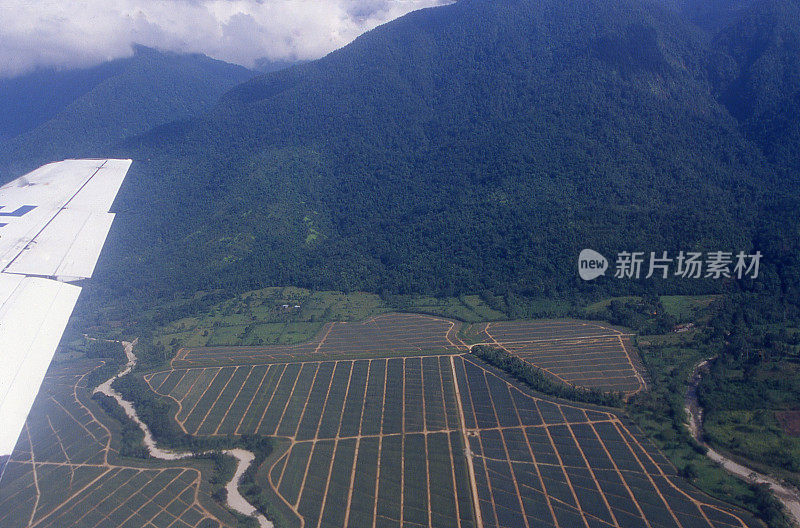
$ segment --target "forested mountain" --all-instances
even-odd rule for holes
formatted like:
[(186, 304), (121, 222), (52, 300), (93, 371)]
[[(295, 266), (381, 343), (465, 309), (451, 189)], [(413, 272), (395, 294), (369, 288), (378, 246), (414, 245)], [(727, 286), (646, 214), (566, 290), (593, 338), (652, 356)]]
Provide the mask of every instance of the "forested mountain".
[[(747, 85), (766, 102), (750, 111), (756, 117), (775, 105), (771, 81), (760, 76), (761, 84), (744, 82), (759, 64), (736, 54), (737, 45), (759, 52), (757, 26), (748, 31), (733, 27), (711, 38), (675, 9), (645, 0), (464, 0), (453, 5), (416, 12), (372, 31), (321, 60), (255, 78), (226, 94), (210, 115), (162, 128), (120, 146), (114, 153), (137, 158), (119, 201), (123, 210), (115, 236), (121, 258), (105, 268), (116, 293), (169, 293), (209, 288), (245, 289), (270, 284), (295, 284), (323, 288), (448, 294), (484, 290), (546, 296), (655, 288), (654, 280), (640, 285), (604, 279), (586, 286), (575, 276), (575, 257), (582, 247), (592, 247), (611, 254), (620, 250), (751, 250), (763, 207), (772, 207), (776, 194), (787, 193), (766, 136), (754, 132), (741, 101), (755, 105), (758, 99), (740, 94)], [(671, 289), (694, 291), (707, 287), (690, 280)], [(741, 25), (764, 9), (760, 3), (738, 19)], [(773, 4), (791, 10), (796, 4), (785, 0)]]
[(199, 55), (181, 55), (138, 46), (131, 58), (115, 60), (92, 68), (67, 71), (38, 71), (19, 77), (0, 80), (0, 181), (6, 181), (46, 162), (63, 158), (100, 155), (103, 149), (123, 139), (172, 121), (189, 118), (211, 107), (223, 92), (256, 74), (247, 69)]
[[(800, 6), (796, 0), (596, 0), (463, 0), (454, 5), (417, 12), (378, 28), (323, 59), (259, 76), (219, 96), (253, 72), (201, 56), (182, 56), (139, 47), (134, 57), (75, 72), (39, 72), (0, 83), (0, 178), (8, 179), (49, 160), (91, 155), (135, 157), (136, 162), (118, 203), (123, 215), (114, 232), (123, 250), (108, 271), (107, 293), (170, 294), (209, 288), (241, 289), (279, 283), (338, 289), (449, 294), (481, 290), (547, 297), (621, 293), (662, 288), (653, 281), (637, 284), (602, 279), (585, 285), (574, 274), (575, 255), (585, 246), (613, 255), (618, 250), (742, 249), (786, 247), (773, 236), (777, 225), (785, 238), (796, 232), (797, 177), (800, 161)], [(720, 286), (685, 282), (668, 286), (669, 291), (706, 291)]]

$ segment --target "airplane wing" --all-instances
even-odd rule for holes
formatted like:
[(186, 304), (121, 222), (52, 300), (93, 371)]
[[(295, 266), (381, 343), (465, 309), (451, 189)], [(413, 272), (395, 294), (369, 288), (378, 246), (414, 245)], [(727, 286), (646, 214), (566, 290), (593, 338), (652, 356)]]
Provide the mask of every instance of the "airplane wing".
[(131, 164), (131, 160), (102, 160), (69, 160), (48, 164), (0, 188), (0, 458), (11, 454), (82, 288), (72, 283), (91, 277), (115, 215), (108, 212)]

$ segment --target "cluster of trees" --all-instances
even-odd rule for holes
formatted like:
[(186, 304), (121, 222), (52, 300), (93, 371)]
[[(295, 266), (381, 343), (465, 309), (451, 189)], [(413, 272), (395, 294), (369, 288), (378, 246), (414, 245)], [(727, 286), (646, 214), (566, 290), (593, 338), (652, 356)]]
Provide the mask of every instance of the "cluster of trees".
[(143, 379), (135, 375), (129, 375), (116, 379), (111, 386), (120, 393), (124, 399), (133, 403), (139, 417), (150, 429), (154, 437), (160, 443), (183, 450), (199, 451), (201, 440), (185, 433), (181, 430), (173, 418), (174, 410), (165, 400), (152, 391)]
[[(715, 424), (715, 429), (720, 432), (712, 440), (721, 442), (720, 447), (765, 465), (796, 473), (800, 472), (800, 442), (788, 436), (777, 422), (775, 412), (800, 409), (800, 382), (798, 364), (800, 360), (800, 316), (788, 316), (792, 311), (790, 303), (775, 302), (777, 297), (743, 293), (726, 298), (703, 336), (703, 346), (716, 357), (698, 390), (698, 397), (705, 410), (707, 422)], [(746, 428), (731, 422), (731, 415), (748, 421)], [(764, 442), (753, 442), (758, 437), (764, 438)]]
[(274, 448), (273, 440), (268, 438), (248, 435), (244, 435), (241, 439), (241, 444), (256, 455), (254, 461), (242, 477), (240, 484), (240, 491), (249, 503), (253, 505), (278, 528), (284, 528), (293, 524), (286, 517), (286, 512), (275, 506), (278, 501), (270, 497), (265, 487), (258, 482), (265, 482), (266, 477), (261, 470), (262, 465)]
[(114, 399), (101, 393), (96, 393), (92, 397), (98, 404), (105, 413), (120, 424), (120, 433), (119, 438), (120, 444), (119, 455), (137, 458), (148, 458), (149, 456), (146, 446), (143, 443), (144, 434), (140, 427), (131, 419), (127, 415)]
[(652, 294), (647, 294), (643, 296), (630, 299), (612, 299), (605, 311), (595, 315), (609, 321), (613, 324), (629, 328), (640, 334), (662, 334), (672, 331), (676, 323), (675, 317), (668, 313), (657, 296)]
[(89, 358), (97, 358), (117, 360), (125, 358), (124, 347), (121, 342), (102, 339), (88, 339), (86, 345), (86, 350), (85, 355)]
[(88, 387), (94, 387), (116, 375), (127, 361), (123, 346), (119, 343), (101, 340), (89, 340), (86, 345), (86, 349), (85, 353), (88, 357), (102, 359), (102, 364), (88, 373), (86, 377), (86, 382)]

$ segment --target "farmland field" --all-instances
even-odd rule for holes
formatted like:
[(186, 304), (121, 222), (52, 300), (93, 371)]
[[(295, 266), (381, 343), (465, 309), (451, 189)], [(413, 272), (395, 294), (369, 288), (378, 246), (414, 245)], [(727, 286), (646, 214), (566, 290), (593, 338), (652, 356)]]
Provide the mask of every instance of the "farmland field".
[[(673, 467), (638, 431), (612, 411), (554, 400), (531, 392), (466, 353), (468, 347), (455, 338), (456, 325), (446, 320), (424, 316), (386, 315), (361, 323), (326, 325), (323, 335), (308, 345), (217, 350), (208, 348), (181, 351), (169, 369), (144, 376), (154, 391), (176, 401), (176, 419), (185, 432), (196, 435), (256, 434), (278, 437), (282, 446), (259, 473), (261, 482), (302, 527), (482, 526), (486, 527), (583, 526), (677, 527), (682, 528), (751, 526), (750, 517), (697, 492), (678, 477)], [(575, 360), (610, 336), (623, 344), (621, 332), (593, 324), (550, 322), (541, 324), (493, 323), (482, 328), (486, 338), (508, 347), (573, 340), (583, 345)], [(627, 352), (622, 344), (608, 353), (620, 357)], [(602, 372), (602, 359), (593, 358), (594, 372)]]
[(530, 394), (468, 357), (454, 358), (466, 432), (470, 444), (483, 524), (488, 526), (624, 526), (723, 527), (748, 525), (748, 517), (734, 512), (730, 507), (704, 496), (681, 481), (668, 461), (645, 439), (615, 413), (557, 401)]
[[(142, 376), (152, 390), (173, 403), (175, 421), (185, 433), (201, 437), (255, 435), (275, 438), (276, 448), (255, 473), (256, 483), (290, 525), (300, 528), (503, 527), (576, 527), (723, 528), (756, 526), (749, 515), (708, 497), (685, 483), (661, 453), (616, 411), (558, 400), (531, 391), (474, 357), (459, 335), (473, 342), (492, 343), (541, 364), (570, 383), (592, 384), (607, 362), (620, 372), (633, 372), (634, 354), (620, 331), (594, 323), (559, 321), (481, 323), (462, 330), (459, 323), (433, 316), (388, 313), (359, 322), (325, 324), (314, 341), (296, 346), (232, 347), (181, 349), (167, 368)], [(4, 476), (0, 494), (0, 526), (185, 527), (237, 526), (237, 520), (210, 497), (210, 466), (202, 461), (164, 462), (120, 458), (113, 438), (119, 431), (90, 398), (85, 377), (99, 362), (84, 361), (51, 369)], [(546, 363), (545, 350), (571, 361), (585, 361), (584, 378), (568, 376), (563, 364)], [(613, 337), (619, 345), (603, 347)]]
[(313, 340), (297, 345), (252, 346), (242, 347), (205, 347), (181, 349), (172, 361), (172, 367), (202, 365), (235, 365), (245, 362), (253, 363), (283, 361), (306, 357), (310, 354), (357, 355), (368, 357), (375, 354), (389, 355), (437, 350), (450, 352), (467, 347), (455, 337), (461, 323), (438, 317), (412, 314), (389, 314), (372, 317), (362, 322), (335, 322), (326, 324)]
[(0, 489), (0, 525), (8, 528), (28, 526), (61, 528), (69, 526), (102, 527), (196, 527), (209, 528), (235, 525), (235, 520), (211, 500), (207, 493), (203, 471), (187, 464), (119, 461), (112, 437), (112, 430), (100, 418), (103, 414), (90, 399), (84, 381), (86, 375), (99, 363), (82, 361), (67, 367), (51, 368), (40, 391), (22, 434), (5, 470)]
[(592, 322), (551, 320), (547, 321), (536, 321), (492, 322), (485, 325), (482, 334), (488, 343), (496, 344), (563, 381), (572, 385), (631, 393), (641, 390), (646, 387), (643, 367), (630, 342), (630, 335), (606, 325)]
[[(640, 361), (630, 342), (630, 335), (599, 323), (576, 321), (545, 320), (535, 321), (493, 322), (474, 325), (470, 328), (477, 342), (499, 346), (540, 368), (562, 382), (572, 385), (631, 393), (647, 387)], [(449, 353), (468, 350), (468, 346), (457, 336), (462, 323), (437, 317), (412, 314), (386, 314), (370, 318), (362, 322), (334, 322), (325, 324), (314, 339), (303, 344), (238, 347), (201, 347), (181, 349), (172, 361), (172, 367), (215, 366), (312, 360), (322, 357), (364, 357), (428, 353), (434, 351)]]

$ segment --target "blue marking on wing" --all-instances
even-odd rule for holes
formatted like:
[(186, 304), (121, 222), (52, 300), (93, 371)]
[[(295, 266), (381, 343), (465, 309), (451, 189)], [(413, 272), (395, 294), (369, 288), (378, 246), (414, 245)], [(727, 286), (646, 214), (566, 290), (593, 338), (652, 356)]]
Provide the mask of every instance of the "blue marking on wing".
[[(7, 217), (20, 217), (26, 214), (36, 208), (36, 206), (24, 205), (11, 212), (6, 212), (0, 211), (0, 216)], [(0, 209), (4, 208), (6, 206), (0, 206)]]

